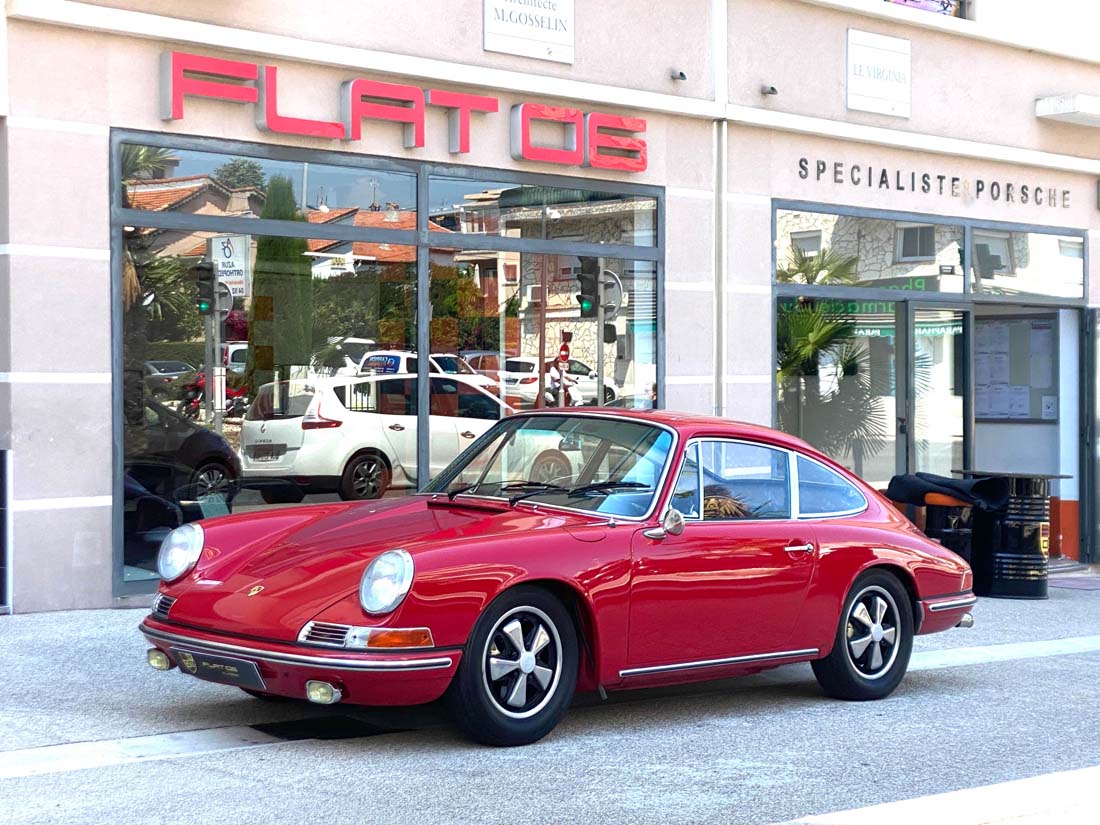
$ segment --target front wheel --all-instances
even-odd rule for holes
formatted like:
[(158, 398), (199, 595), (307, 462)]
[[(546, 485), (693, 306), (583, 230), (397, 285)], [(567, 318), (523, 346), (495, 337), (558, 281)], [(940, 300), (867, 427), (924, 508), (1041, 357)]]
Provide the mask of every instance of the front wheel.
[(575, 690), (579, 663), (578, 642), (574, 624), (563, 604), (547, 591), (534, 587), (521, 586), (507, 592), (492, 603), (480, 617), (468, 641), (454, 681), (446, 696), (457, 725), (471, 738), (487, 745), (508, 746), (528, 744), (541, 739), (556, 726), (570, 704)]
[(914, 630), (912, 612), (906, 590), (893, 574), (880, 570), (871, 570), (858, 577), (845, 601), (833, 647), (829, 656), (811, 663), (815, 676), (827, 694), (840, 699), (858, 701), (884, 698), (894, 691), (905, 674), (911, 653)]

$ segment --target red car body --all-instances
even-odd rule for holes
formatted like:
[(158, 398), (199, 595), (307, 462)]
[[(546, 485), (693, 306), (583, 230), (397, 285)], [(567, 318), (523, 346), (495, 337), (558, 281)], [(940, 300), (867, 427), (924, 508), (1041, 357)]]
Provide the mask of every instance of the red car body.
[[(432, 701), (443, 695), (454, 678), (479, 617), (501, 596), (520, 585), (536, 585), (561, 600), (575, 620), (583, 654), (578, 665), (578, 690), (613, 690), (727, 677), (798, 661), (821, 659), (832, 651), (845, 600), (857, 579), (874, 567), (890, 573), (905, 588), (916, 634), (932, 633), (958, 626), (974, 603), (970, 568), (960, 557), (924, 536), (881, 495), (799, 439), (764, 427), (664, 411), (553, 411), (553, 415), (639, 420), (674, 431), (675, 439), (656, 505), (645, 518), (631, 520), (538, 503), (420, 494), (386, 501), (326, 504), (228, 516), (204, 522), (205, 544), (195, 568), (178, 580), (160, 587), (159, 608), (140, 625), (149, 642), (175, 661), (181, 648), (256, 662), (267, 693), (303, 698), (308, 680), (320, 680), (338, 687), (345, 702), (369, 705), (405, 705)], [(791, 450), (835, 471), (861, 491), (868, 506), (849, 517), (697, 522), (678, 535), (646, 536), (660, 527), (688, 443), (699, 438), (731, 439)], [(415, 576), (407, 596), (392, 613), (372, 617), (360, 605), (358, 589), (365, 565), (380, 552), (403, 547), (415, 561)], [(429, 629), (434, 645), (428, 649), (353, 651), (300, 642), (299, 637), (309, 622), (360, 627)], [(790, 552), (809, 544), (810, 552)]]

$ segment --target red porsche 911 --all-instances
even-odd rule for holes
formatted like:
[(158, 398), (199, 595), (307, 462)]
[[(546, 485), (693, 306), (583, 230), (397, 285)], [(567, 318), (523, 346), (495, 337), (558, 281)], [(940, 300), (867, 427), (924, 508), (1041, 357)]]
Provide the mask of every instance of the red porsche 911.
[(800, 440), (766, 428), (668, 411), (553, 411), (513, 415), (489, 429), (419, 494), (385, 501), (326, 504), (228, 516), (182, 526), (165, 538), (158, 560), (163, 582), (141, 630), (152, 645), (147, 661), (160, 671), (174, 668), (257, 695), (296, 697), (323, 704), (410, 705), (445, 697), (459, 726), (476, 741), (499, 745), (529, 744), (549, 733), (563, 716), (576, 690), (607, 691), (729, 677), (807, 660), (827, 695), (852, 700), (882, 699), (898, 686), (908, 665), (914, 636), (972, 624), (971, 570), (960, 557), (924, 536), (876, 491)]

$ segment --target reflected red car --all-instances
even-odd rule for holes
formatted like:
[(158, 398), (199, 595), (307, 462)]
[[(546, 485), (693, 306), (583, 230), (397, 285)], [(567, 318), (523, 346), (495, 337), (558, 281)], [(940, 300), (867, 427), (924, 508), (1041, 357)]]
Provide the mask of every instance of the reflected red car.
[(445, 698), (460, 728), (477, 741), (498, 745), (531, 743), (554, 729), (577, 691), (609, 691), (729, 677), (808, 660), (826, 695), (851, 700), (882, 699), (897, 687), (907, 668), (914, 636), (972, 624), (971, 570), (961, 558), (923, 535), (875, 490), (801, 440), (767, 428), (669, 411), (555, 410), (514, 415), (494, 425), (421, 493), (384, 501), (316, 505), (234, 515), (183, 526), (166, 537), (157, 562), (163, 582), (141, 630), (150, 643), (149, 664), (241, 688), (249, 693), (364, 705), (410, 705)]

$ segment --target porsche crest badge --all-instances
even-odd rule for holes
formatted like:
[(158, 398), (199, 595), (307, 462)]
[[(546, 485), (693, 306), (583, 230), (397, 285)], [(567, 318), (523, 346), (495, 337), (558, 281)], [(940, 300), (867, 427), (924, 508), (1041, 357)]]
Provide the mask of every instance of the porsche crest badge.
[(263, 585), (257, 585), (252, 587), (246, 596), (251, 597), (256, 595), (265, 589)]

